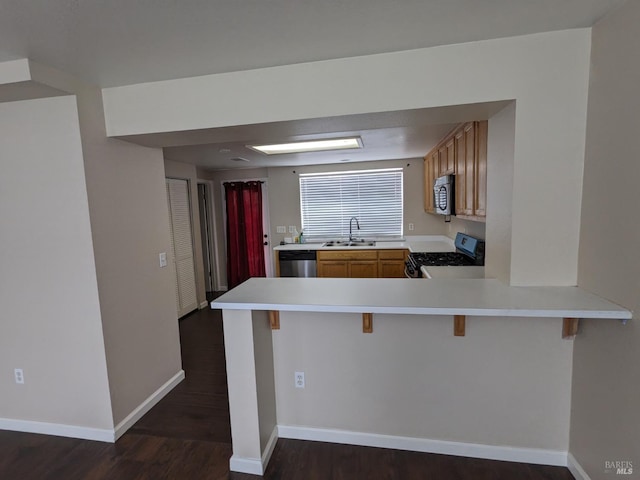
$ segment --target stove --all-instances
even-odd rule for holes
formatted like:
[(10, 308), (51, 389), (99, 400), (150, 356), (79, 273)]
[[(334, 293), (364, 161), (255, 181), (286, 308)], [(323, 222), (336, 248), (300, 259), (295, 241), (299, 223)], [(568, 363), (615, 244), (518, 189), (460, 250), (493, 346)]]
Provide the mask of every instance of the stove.
[(421, 278), (422, 275), (420, 269), (423, 266), (484, 266), (484, 257), (485, 241), (461, 233), (457, 233), (455, 241), (456, 252), (418, 252), (410, 253), (405, 264), (405, 273), (408, 278)]

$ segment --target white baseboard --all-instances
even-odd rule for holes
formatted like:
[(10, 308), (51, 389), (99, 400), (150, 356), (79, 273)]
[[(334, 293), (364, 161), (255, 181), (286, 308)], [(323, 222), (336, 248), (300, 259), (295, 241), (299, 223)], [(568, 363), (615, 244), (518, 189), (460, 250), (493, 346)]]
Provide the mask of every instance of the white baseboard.
[(268, 441), (264, 452), (262, 454), (261, 462), (262, 460), (263, 473), (265, 471), (270, 459), (279, 437), (278, 432), (278, 427), (277, 424), (274, 428)]
[(240, 457), (235, 454), (231, 456), (229, 465), (230, 471), (249, 474), (258, 475), (263, 475), (263, 466), (260, 458), (252, 458)]
[(114, 433), (112, 429), (102, 429), (61, 424), (57, 424), (42, 422), (0, 418), (0, 430), (7, 430), (20, 432), (42, 434), (66, 437), (107, 442), (114, 442)]
[(91, 440), (113, 443), (166, 395), (170, 391), (185, 378), (185, 372), (181, 370), (151, 395), (122, 421), (113, 429), (102, 429), (62, 424), (56, 424), (43, 422), (8, 419), (0, 418), (0, 430), (6, 430), (50, 435)]
[(586, 472), (571, 453), (568, 453), (567, 466), (569, 470), (576, 480), (591, 480), (589, 476)]
[(153, 393), (137, 407), (124, 419), (116, 425), (113, 435), (112, 442), (118, 439), (153, 407), (177, 385), (185, 378), (185, 374), (184, 370), (180, 370), (170, 379)]
[(260, 459), (254, 458), (240, 457), (234, 454), (230, 459), (230, 471), (231, 471), (256, 475), (263, 475), (276, 445), (278, 438), (278, 426), (275, 426)]
[(207, 306), (209, 305), (209, 302), (206, 300), (202, 302), (201, 302), (199, 306), (199, 309), (203, 309), (208, 307)]
[(431, 453), (497, 460), (557, 466), (567, 466), (567, 452), (562, 451), (478, 444), (395, 436), (366, 433), (338, 430), (279, 425), (278, 434), (280, 438), (308, 440), (404, 450)]

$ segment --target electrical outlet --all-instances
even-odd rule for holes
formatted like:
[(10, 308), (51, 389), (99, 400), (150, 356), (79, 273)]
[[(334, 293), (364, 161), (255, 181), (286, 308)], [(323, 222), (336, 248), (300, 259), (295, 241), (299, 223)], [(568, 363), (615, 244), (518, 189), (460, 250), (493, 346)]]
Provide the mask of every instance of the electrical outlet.
[[(17, 367), (14, 371), (15, 382), (18, 384), (24, 384), (24, 377), (23, 370), (18, 368)], [(303, 386), (304, 384), (304, 375), (303, 377)]]
[(289, 226), (288, 229), (289, 233), (293, 233), (292, 234), (296, 232), (297, 230), (295, 226)]
[(276, 232), (282, 234), (282, 233), (286, 233), (286, 226), (277, 226)]
[(413, 223), (409, 223), (408, 226), (409, 231), (413, 231), (414, 229), (414, 225)]
[(167, 266), (167, 256), (166, 252), (164, 252), (159, 254), (159, 263), (161, 268)]
[(295, 372), (295, 387), (298, 388), (304, 389), (305, 387), (305, 376), (304, 372)]

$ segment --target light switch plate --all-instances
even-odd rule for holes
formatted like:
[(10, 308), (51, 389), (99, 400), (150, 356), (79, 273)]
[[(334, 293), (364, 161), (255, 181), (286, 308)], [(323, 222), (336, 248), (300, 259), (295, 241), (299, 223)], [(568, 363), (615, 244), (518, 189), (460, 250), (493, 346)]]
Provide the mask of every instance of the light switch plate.
[(167, 256), (166, 252), (164, 252), (159, 254), (159, 261), (160, 267), (166, 267), (167, 265)]
[(286, 226), (277, 226), (277, 228), (276, 232), (279, 233), (286, 233)]

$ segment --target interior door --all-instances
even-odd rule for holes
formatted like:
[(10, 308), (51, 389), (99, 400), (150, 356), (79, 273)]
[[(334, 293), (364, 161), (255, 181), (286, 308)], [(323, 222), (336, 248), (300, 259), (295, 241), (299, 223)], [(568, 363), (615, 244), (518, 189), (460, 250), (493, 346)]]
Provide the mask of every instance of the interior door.
[(190, 202), (189, 185), (187, 180), (167, 178), (166, 181), (167, 197), (170, 220), (172, 258), (176, 273), (175, 277), (177, 308), (178, 318), (198, 308), (196, 293), (196, 280)]

